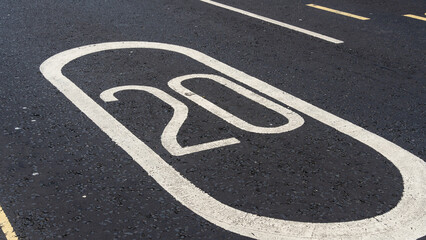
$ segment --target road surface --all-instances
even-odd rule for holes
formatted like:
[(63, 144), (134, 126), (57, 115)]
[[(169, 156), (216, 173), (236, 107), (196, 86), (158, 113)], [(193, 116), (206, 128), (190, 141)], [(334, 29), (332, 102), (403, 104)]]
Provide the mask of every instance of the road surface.
[(416, 239), (426, 235), (426, 166), (425, 160), (426, 98), (425, 66), (426, 46), (426, 1), (310, 1), (198, 0), (176, 1), (167, 0), (149, 1), (7, 1), (0, 4), (0, 108), (1, 112), (0, 163), (0, 239), (273, 239), (386, 239)]

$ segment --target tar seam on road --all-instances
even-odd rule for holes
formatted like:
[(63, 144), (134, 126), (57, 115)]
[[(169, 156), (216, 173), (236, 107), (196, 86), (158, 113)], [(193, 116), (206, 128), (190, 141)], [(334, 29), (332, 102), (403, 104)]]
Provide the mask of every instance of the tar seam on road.
[(203, 2), (219, 7), (232, 11), (248, 16), (254, 18), (270, 23), (286, 28), (292, 30), (312, 36), (332, 43), (339, 44), (343, 43), (343, 41), (330, 37), (308, 30), (298, 27), (282, 22), (272, 19), (255, 14), (250, 12), (233, 7), (223, 4), (208, 0), (200, 0)]
[[(424, 21), (426, 21), (426, 18), (424, 17), (417, 16), (412, 14), (405, 14), (407, 15), (403, 15), (403, 16), (416, 19)], [(426, 13), (425, 14), (426, 16)]]
[(353, 14), (337, 10), (321, 6), (314, 4), (306, 4), (306, 6), (312, 7), (318, 9), (330, 12), (345, 16), (350, 17), (361, 20), (370, 20), (370, 18), (368, 18)]
[(18, 240), (18, 238), (15, 233), (4, 211), (0, 205), (0, 226), (2, 230), (5, 235), (7, 240)]

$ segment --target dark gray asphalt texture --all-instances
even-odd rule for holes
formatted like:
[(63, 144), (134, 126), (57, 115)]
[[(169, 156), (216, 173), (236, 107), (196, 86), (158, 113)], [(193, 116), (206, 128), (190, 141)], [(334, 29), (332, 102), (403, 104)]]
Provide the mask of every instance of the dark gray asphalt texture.
[[(220, 2), (346, 41), (337, 45), (194, 0), (120, 1), (22, 1), (2, 0), (0, 6), (0, 172), (0, 203), (20, 239), (245, 239), (210, 223), (183, 206), (164, 190), (119, 147), (112, 142), (101, 130), (40, 74), (39, 65), (49, 57), (65, 50), (89, 44), (114, 41), (149, 41), (175, 44), (195, 49), (385, 138), (425, 160), (426, 96), (426, 22), (401, 16), (408, 13), (424, 16), (426, 1), (326, 0), (318, 4), (368, 17), (371, 21), (362, 21), (307, 7), (311, 1), (286, 1), (224, 0)], [(248, 133), (232, 126), (169, 89), (166, 84), (171, 78), (192, 73), (206, 73), (221, 74), (181, 55), (154, 50), (129, 49), (103, 52), (83, 57), (66, 65), (62, 72), (191, 182), (221, 202), (238, 209), (264, 216), (306, 222), (337, 222), (369, 218), (390, 210), (399, 202), (403, 188), (401, 174), (389, 161), (370, 148), (301, 113), (306, 122), (302, 127), (287, 133), (272, 135)], [(187, 104), (190, 110), (189, 116), (178, 135), (179, 144), (185, 146), (237, 136), (241, 143), (235, 145), (178, 157), (171, 156), (160, 143), (160, 135), (173, 114), (172, 108), (150, 94), (138, 92), (118, 93), (119, 102), (105, 103), (98, 97), (101, 92), (112, 87), (130, 84), (147, 85), (160, 88)], [(184, 82), (186, 87), (250, 123), (261, 126), (276, 126), (286, 123), (286, 119), (216, 83), (201, 78)]]

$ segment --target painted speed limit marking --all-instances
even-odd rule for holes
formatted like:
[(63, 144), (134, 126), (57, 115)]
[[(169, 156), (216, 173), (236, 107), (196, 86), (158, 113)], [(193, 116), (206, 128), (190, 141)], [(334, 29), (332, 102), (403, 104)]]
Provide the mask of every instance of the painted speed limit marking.
[[(178, 201), (197, 214), (209, 221), (227, 230), (249, 237), (263, 239), (346, 239), (350, 238), (375, 239), (414, 239), (426, 235), (426, 162), (387, 140), (270, 85), (195, 50), (175, 45), (151, 42), (110, 42), (85, 46), (65, 51), (55, 55), (43, 62), (40, 69), (45, 77), (125, 151), (153, 178)], [(83, 56), (108, 50), (127, 49), (127, 48), (154, 49), (183, 54), (225, 75), (230, 79), (256, 90), (353, 138), (375, 150), (394, 164), (400, 172), (404, 183), (404, 193), (398, 205), (386, 213), (370, 218), (355, 221), (328, 223), (315, 223), (290, 221), (255, 215), (228, 206), (211, 197), (185, 178), (92, 99), (70, 80), (62, 74), (61, 69), (68, 63)], [(181, 86), (180, 82), (193, 77), (204, 78), (227, 84), (230, 89), (283, 115), (289, 120), (288, 124), (277, 127), (283, 132), (298, 128), (304, 121), (298, 114), (278, 105), (273, 105), (263, 100), (239, 84), (229, 83), (227, 79), (213, 75), (194, 75), (180, 76), (170, 81), (169, 86), (176, 91), (212, 113), (244, 130), (262, 133), (262, 129), (255, 130), (257, 126), (246, 125), (243, 120), (239, 119), (207, 101), (197, 98), (197, 94), (185, 94), (189, 91)], [(172, 98), (159, 89), (140, 86), (118, 86), (107, 91), (101, 96), (104, 101), (115, 101), (113, 93), (131, 88), (149, 92), (172, 106), (176, 113), (162, 134), (162, 143), (172, 154), (179, 155), (238, 143), (236, 139), (218, 140), (226, 142), (213, 142), (196, 149), (186, 149), (176, 145), (175, 136), (188, 109), (176, 99)]]
[[(193, 101), (213, 114), (221, 118), (231, 124), (243, 130), (250, 132), (268, 134), (277, 133), (281, 133), (293, 130), (303, 125), (304, 121), (301, 116), (287, 108), (281, 106), (251, 91), (220, 76), (209, 74), (193, 74), (175, 78), (169, 81), (169, 86), (177, 92)], [(284, 125), (276, 127), (261, 127), (250, 124), (185, 88), (181, 84), (183, 81), (196, 78), (207, 79), (215, 81), (256, 102), (263, 106), (272, 110), (287, 118), (290, 121)], [(152, 94), (170, 105), (174, 110), (174, 115), (164, 130), (161, 139), (163, 145), (172, 155), (179, 156), (234, 144), (241, 143), (235, 138), (230, 138), (192, 146), (182, 147), (178, 143), (176, 138), (180, 128), (186, 119), (188, 114), (188, 107), (183, 103), (163, 91), (159, 89), (148, 86), (130, 85), (132, 86), (122, 86), (109, 89), (101, 93), (100, 98), (106, 102), (118, 101), (113, 95), (119, 91), (132, 90), (138, 90), (148, 92)]]

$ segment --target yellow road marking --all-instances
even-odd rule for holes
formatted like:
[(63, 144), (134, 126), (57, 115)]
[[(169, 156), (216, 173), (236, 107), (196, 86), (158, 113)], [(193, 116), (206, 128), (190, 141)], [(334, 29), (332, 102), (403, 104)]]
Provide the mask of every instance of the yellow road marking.
[[(426, 21), (426, 18), (424, 17), (422, 17), (410, 14), (405, 14), (407, 15), (403, 15), (403, 16), (412, 18), (424, 21)], [(425, 14), (426, 16), (426, 13)]]
[(308, 6), (319, 9), (326, 11), (327, 11), (342, 15), (354, 18), (361, 20), (370, 20), (370, 18), (368, 18), (353, 14), (337, 10), (321, 6), (314, 4), (306, 4), (306, 6)]
[(18, 240), (18, 238), (15, 233), (6, 215), (1, 206), (0, 207), (0, 226), (2, 230), (5, 235), (7, 240)]

